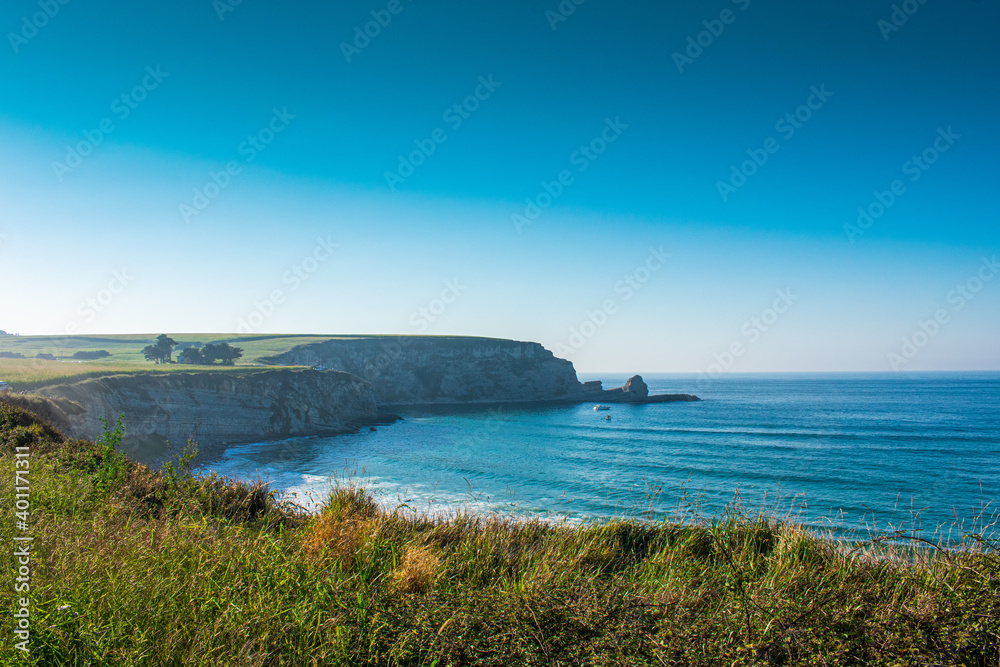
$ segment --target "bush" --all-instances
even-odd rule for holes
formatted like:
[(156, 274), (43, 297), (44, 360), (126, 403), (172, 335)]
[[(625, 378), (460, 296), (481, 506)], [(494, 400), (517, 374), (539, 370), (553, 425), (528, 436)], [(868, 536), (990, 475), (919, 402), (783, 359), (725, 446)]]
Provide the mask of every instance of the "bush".
[(177, 362), (183, 364), (202, 364), (203, 360), (201, 355), (200, 348), (196, 347), (188, 347), (181, 350), (177, 358)]
[(186, 347), (178, 354), (178, 364), (214, 365), (214, 361), (220, 361), (222, 365), (232, 366), (236, 360), (243, 356), (243, 349), (231, 346), (227, 343), (207, 344), (203, 348), (193, 347)]
[(4, 351), (0, 351), (0, 358), (15, 359), (24, 359), (25, 355), (21, 353), (15, 352)]
[(110, 357), (110, 352), (103, 350), (98, 350), (96, 351), (81, 351), (75, 352), (72, 356), (73, 359), (82, 360), (92, 360)]
[(48, 439), (62, 442), (63, 437), (56, 429), (66, 427), (65, 418), (61, 411), (48, 399), (33, 395), (7, 394), (0, 394), (0, 433), (7, 427), (14, 424), (13, 419), (17, 419), (21, 425), (37, 424), (48, 429)]

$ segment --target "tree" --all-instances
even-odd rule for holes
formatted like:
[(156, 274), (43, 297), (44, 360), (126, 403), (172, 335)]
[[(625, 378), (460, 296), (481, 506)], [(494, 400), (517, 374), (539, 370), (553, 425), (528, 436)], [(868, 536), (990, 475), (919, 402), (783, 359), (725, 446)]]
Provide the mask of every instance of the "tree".
[(188, 347), (181, 350), (177, 359), (177, 362), (183, 364), (199, 364), (203, 363), (203, 359), (200, 348), (196, 347)]
[(109, 352), (105, 350), (98, 350), (96, 351), (81, 351), (75, 352), (72, 356), (73, 359), (84, 360), (91, 360), (105, 358), (110, 356)]
[(178, 344), (175, 340), (162, 333), (157, 337), (154, 345), (150, 345), (143, 348), (142, 353), (147, 360), (159, 363), (172, 363), (172, 354), (173, 348)]
[(227, 343), (213, 343), (205, 345), (201, 352), (202, 363), (209, 364), (213, 364), (216, 360), (221, 361), (222, 365), (228, 366), (232, 366), (236, 360), (243, 356), (243, 349), (231, 346)]
[(160, 334), (156, 340), (156, 347), (161, 352), (163, 363), (172, 363), (172, 353), (173, 349), (178, 343), (173, 339), (164, 334)]

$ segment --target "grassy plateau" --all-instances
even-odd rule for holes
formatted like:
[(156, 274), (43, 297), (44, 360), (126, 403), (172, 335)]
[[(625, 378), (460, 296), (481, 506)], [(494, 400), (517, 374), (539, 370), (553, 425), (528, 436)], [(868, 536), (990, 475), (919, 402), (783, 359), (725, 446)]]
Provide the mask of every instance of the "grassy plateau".
[[(98, 443), (66, 439), (43, 420), (45, 405), (28, 397), (8, 396), (0, 402), (0, 496), (5, 509), (0, 527), (6, 566), (0, 606), (13, 611), (25, 596), (30, 610), (30, 652), (16, 650), (13, 613), (0, 616), (0, 665), (656, 665), (997, 665), (1000, 645), (1000, 562), (994, 541), (969, 533), (958, 550), (911, 541), (874, 539), (857, 543), (835, 542), (733, 505), (724, 515), (691, 523), (612, 521), (572, 526), (498, 516), (459, 515), (439, 519), (380, 508), (360, 487), (335, 488), (322, 510), (311, 515), (275, 496), (263, 484), (190, 474), (183, 461), (156, 473), (117, 452), (122, 431), (108, 430)], [(15, 456), (28, 451), (30, 516), (27, 532), (15, 525)], [(31, 534), (30, 592), (15, 594), (14, 536)]]
[[(155, 364), (144, 359), (141, 350), (146, 346), (155, 343), (156, 334), (146, 335), (59, 336), (0, 336), (0, 353), (22, 354), (24, 358), (0, 358), (0, 380), (9, 383), (15, 391), (31, 391), (47, 385), (115, 374), (145, 372), (186, 372), (211, 370), (228, 371), (234, 367), (210, 367), (179, 364)], [(226, 342), (243, 349), (245, 355), (238, 365), (243, 370), (260, 358), (284, 352), (298, 345), (329, 340), (332, 336), (268, 335), (179, 334), (170, 336), (182, 346), (194, 344), (200, 347), (204, 344)], [(105, 350), (110, 356), (98, 360), (86, 361), (73, 360), (72, 356), (75, 352)], [(37, 358), (38, 354), (53, 355), (55, 360)]]

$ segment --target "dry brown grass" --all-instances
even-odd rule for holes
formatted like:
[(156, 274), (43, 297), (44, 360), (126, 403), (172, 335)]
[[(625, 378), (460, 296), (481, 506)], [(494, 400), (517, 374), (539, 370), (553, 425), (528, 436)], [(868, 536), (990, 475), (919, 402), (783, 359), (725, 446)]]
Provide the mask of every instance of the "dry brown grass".
[(399, 566), (394, 573), (393, 580), (397, 589), (406, 594), (424, 593), (431, 588), (439, 576), (441, 568), (441, 560), (429, 546), (422, 546), (410, 545), (405, 551)]
[(330, 561), (339, 565), (342, 570), (350, 569), (354, 564), (356, 558), (365, 541), (365, 536), (374, 530), (373, 521), (354, 518), (346, 519), (325, 512), (317, 518), (313, 525), (305, 534), (302, 540), (302, 549), (310, 557)]
[(380, 512), (376, 503), (360, 489), (350, 487), (334, 490), (328, 504), (307, 529), (301, 541), (303, 552), (312, 558), (330, 561), (338, 564), (343, 571), (352, 567), (368, 536), (377, 534), (385, 517)]

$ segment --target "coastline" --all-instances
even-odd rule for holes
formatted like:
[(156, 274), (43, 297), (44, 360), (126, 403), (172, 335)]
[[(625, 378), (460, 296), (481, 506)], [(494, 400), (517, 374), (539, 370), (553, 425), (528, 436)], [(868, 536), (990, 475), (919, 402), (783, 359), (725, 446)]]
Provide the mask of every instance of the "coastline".
[[(307, 659), (333, 664), (395, 664), (424, 656), (492, 664), (653, 663), (716, 664), (720, 656), (745, 664), (790, 662), (819, 652), (836, 664), (958, 663), (991, 665), (998, 654), (1000, 558), (972, 534), (965, 551), (922, 549), (876, 541), (852, 550), (734, 508), (708, 525), (681, 525), (615, 520), (573, 527), (479, 515), (434, 519), (380, 510), (361, 489), (348, 487), (331, 494), (322, 513), (306, 515), (252, 483), (191, 475), (183, 468), (158, 474), (113, 453), (114, 434), (102, 444), (68, 441), (32, 416), (0, 403), (0, 461), (13, 468), (15, 440), (32, 453), (32, 501), (46, 520), (32, 528), (31, 614), (34, 638), (57, 663), (86, 662), (115, 655), (127, 662), (196, 663), (215, 655), (247, 655), (260, 664), (276, 660), (303, 665)], [(148, 632), (101, 633), (109, 624), (129, 628), (173, 628), (170, 642)], [(67, 535), (88, 545), (66, 558)], [(116, 595), (94, 596), (94, 590), (116, 590)], [(6, 480), (0, 488), (11, 499), (12, 487)], [(10, 537), (9, 521), (0, 531)]]

